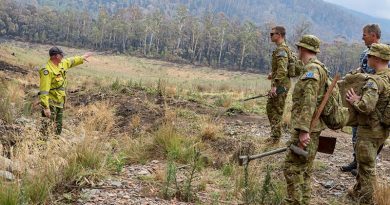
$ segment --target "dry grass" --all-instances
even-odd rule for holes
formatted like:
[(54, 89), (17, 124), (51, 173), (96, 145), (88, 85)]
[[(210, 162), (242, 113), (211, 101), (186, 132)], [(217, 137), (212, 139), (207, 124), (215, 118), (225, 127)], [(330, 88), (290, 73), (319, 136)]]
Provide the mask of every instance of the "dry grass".
[(12, 123), (22, 114), (24, 102), (24, 96), (25, 98), (24, 92), (21, 86), (16, 82), (8, 81), (4, 81), (0, 80), (0, 113), (2, 113), (0, 116), (0, 120), (2, 120), (6, 122), (7, 123)]
[[(123, 80), (127, 80), (131, 79), (136, 82), (140, 80), (146, 83), (153, 83), (160, 79), (167, 80), (167, 85), (178, 88), (179, 86), (189, 90), (197, 86), (202, 87), (206, 85), (205, 91), (222, 92), (230, 91), (250, 93), (263, 93), (270, 87), (270, 82), (266, 80), (265, 76), (240, 72), (231, 72), (204, 67), (200, 68), (195, 68), (190, 65), (179, 65), (156, 60), (145, 59), (119, 55), (114, 56), (102, 55), (97, 55), (90, 58), (89, 62), (70, 71), (70, 87), (78, 81), (78, 76), (88, 76), (104, 80), (105, 78), (114, 79), (118, 78)], [(47, 45), (31, 44), (12, 41), (0, 45), (0, 57), (8, 62), (18, 65), (22, 65), (29, 68), (40, 66), (45, 64), (47, 60), (47, 51), (52, 45)], [(83, 54), (85, 50), (76, 49), (63, 47), (68, 56)], [(16, 53), (16, 57), (11, 55), (12, 52)]]
[(218, 122), (214, 122), (209, 119), (211, 118), (207, 118), (202, 120), (201, 131), (200, 137), (202, 140), (203, 141), (212, 140), (216, 140), (217, 136), (218, 138), (220, 134), (222, 129), (220, 125), (218, 125)]
[(108, 102), (98, 102), (95, 104), (89, 105), (78, 110), (78, 116), (82, 118), (84, 123), (85, 130), (88, 132), (97, 132), (108, 133), (111, 131), (115, 124), (115, 117), (114, 110), (115, 108)]
[(389, 183), (385, 183), (387, 182), (383, 183), (377, 183), (375, 188), (374, 197), (375, 203), (378, 205), (389, 205), (390, 203), (390, 187)]

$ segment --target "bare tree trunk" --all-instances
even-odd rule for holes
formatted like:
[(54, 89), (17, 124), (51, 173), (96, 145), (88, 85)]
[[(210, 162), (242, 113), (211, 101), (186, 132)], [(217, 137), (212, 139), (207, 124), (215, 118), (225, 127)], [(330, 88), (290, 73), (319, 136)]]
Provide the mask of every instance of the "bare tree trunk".
[(158, 55), (159, 53), (159, 44), (160, 40), (161, 39), (157, 38), (156, 47), (156, 51)]
[(126, 39), (127, 38), (123, 37), (122, 42), (122, 51), (125, 52), (126, 50)]
[(223, 29), (222, 34), (221, 42), (220, 45), (220, 49), (218, 61), (218, 66), (220, 66), (222, 51), (224, 43), (224, 37), (225, 29)]
[(143, 48), (144, 52), (145, 57), (146, 56), (146, 52), (147, 42), (147, 34), (148, 36), (147, 32), (145, 35), (144, 42), (144, 50)]
[(101, 49), (103, 45), (104, 31), (104, 26), (102, 26), (101, 33), (100, 46)]
[(152, 31), (151, 35), (148, 49), (148, 53), (150, 53), (153, 40), (154, 33)]
[(198, 38), (196, 38), (195, 43), (193, 49), (193, 54), (191, 59), (191, 63), (193, 63), (194, 62), (196, 57), (196, 53), (198, 42)]
[(244, 61), (245, 55), (246, 45), (244, 44), (241, 56), (240, 64), (239, 68), (241, 69)]
[(179, 35), (176, 49), (179, 49), (180, 48), (181, 40), (181, 36), (182, 34), (181, 33), (183, 25), (180, 25), (179, 28)]

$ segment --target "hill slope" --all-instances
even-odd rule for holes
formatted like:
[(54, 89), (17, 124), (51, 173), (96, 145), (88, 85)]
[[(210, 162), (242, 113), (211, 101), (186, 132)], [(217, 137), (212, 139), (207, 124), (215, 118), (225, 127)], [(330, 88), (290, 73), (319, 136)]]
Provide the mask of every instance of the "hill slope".
[(97, 11), (102, 5), (112, 11), (132, 5), (137, 5), (148, 11), (159, 9), (172, 16), (174, 15), (176, 8), (180, 5), (185, 5), (193, 13), (200, 14), (207, 10), (215, 12), (222, 12), (230, 16), (242, 20), (250, 20), (255, 22), (260, 25), (270, 22), (285, 25), (290, 30), (303, 23), (309, 23), (311, 26), (311, 31), (318, 35), (323, 39), (328, 40), (332, 40), (337, 37), (342, 37), (351, 40), (360, 41), (362, 26), (368, 23), (380, 23), (382, 27), (385, 40), (389, 40), (390, 28), (390, 20), (377, 18), (351, 10), (342, 7), (334, 4), (328, 3), (322, 0), (219, 0), (101, 0), (97, 1), (85, 0), (71, 0), (67, 1), (53, 0), (18, 0), (36, 5), (49, 6), (60, 8), (76, 8), (87, 9), (92, 12)]

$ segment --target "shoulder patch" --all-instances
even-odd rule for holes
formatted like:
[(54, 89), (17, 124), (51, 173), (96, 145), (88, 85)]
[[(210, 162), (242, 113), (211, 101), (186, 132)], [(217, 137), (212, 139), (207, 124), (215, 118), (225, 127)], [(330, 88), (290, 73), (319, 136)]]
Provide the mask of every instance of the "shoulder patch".
[(319, 75), (316, 73), (312, 71), (308, 71), (304, 74), (303, 74), (301, 78), (300, 78), (301, 80), (312, 79), (317, 80), (319, 79)]
[(49, 73), (49, 71), (47, 70), (43, 70), (43, 74), (46, 75), (50, 74)]
[(310, 71), (305, 74), (305, 78), (314, 78), (314, 73)]
[(279, 52), (278, 50), (277, 57), (288, 57), (288, 55), (286, 51), (284, 50), (280, 50)]
[(378, 85), (373, 81), (372, 80), (368, 80), (364, 86), (362, 87), (365, 89), (373, 89), (377, 90), (378, 89)]

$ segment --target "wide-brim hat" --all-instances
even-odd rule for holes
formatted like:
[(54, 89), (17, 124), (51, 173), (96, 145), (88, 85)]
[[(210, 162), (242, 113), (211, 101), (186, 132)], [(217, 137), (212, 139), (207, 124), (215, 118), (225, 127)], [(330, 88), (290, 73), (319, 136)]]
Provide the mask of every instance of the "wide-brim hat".
[(375, 44), (372, 44), (367, 54), (368, 55), (375, 56), (384, 60), (390, 61), (390, 46), (385, 44), (377, 43), (373, 43)]
[(319, 46), (320, 48), (320, 42), (319, 38), (313, 35), (303, 35), (299, 42), (295, 44), (296, 46), (305, 48), (316, 53), (319, 53), (320, 51)]

